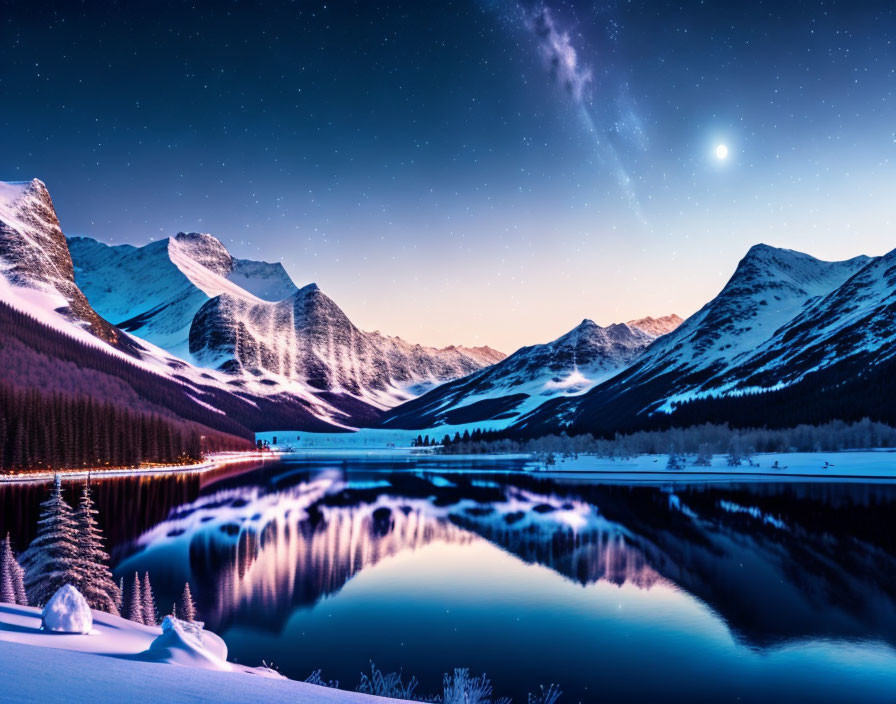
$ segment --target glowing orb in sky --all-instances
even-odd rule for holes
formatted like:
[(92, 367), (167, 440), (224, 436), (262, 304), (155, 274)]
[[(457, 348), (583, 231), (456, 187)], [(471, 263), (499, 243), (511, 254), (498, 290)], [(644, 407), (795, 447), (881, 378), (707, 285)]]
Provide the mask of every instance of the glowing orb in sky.
[(715, 153), (716, 157), (720, 160), (725, 160), (728, 155), (728, 147), (724, 144), (719, 144), (715, 149)]

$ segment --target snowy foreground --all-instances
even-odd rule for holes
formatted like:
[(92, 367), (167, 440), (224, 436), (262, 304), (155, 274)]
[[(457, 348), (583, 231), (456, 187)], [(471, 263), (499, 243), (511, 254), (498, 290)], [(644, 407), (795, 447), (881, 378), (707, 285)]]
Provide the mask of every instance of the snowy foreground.
[(41, 630), (41, 610), (34, 608), (0, 603), (0, 677), (3, 702), (56, 703), (89, 700), (94, 704), (134, 704), (166, 702), (276, 702), (338, 704), (362, 704), (395, 701), (288, 680), (266, 668), (252, 668), (226, 662), (226, 646), (218, 636), (204, 630), (200, 641), (188, 634), (172, 631), (163, 634), (160, 627), (146, 626), (93, 610), (93, 629), (88, 635), (50, 633)]
[[(525, 470), (539, 472), (597, 474), (608, 477), (615, 475), (629, 479), (661, 477), (665, 480), (684, 479), (710, 479), (731, 476), (747, 476), (762, 479), (781, 477), (833, 479), (896, 479), (896, 451), (888, 448), (837, 452), (805, 452), (753, 454), (749, 464), (745, 461), (738, 467), (729, 466), (725, 455), (714, 455), (709, 467), (693, 466), (694, 457), (685, 457), (683, 469), (667, 468), (668, 455), (643, 455), (622, 459), (613, 459), (582, 454), (576, 457), (554, 456), (554, 464), (545, 463), (545, 458), (526, 454), (498, 455), (434, 455), (432, 449), (411, 447), (414, 438), (428, 431), (364, 429), (353, 433), (310, 433), (298, 431), (283, 431), (259, 433), (257, 437), (286, 452), (286, 458), (307, 459), (325, 459), (390, 460), (400, 463), (414, 462), (415, 466), (431, 461), (441, 463), (496, 462), (502, 460), (524, 460)], [(458, 426), (444, 426), (430, 432), (430, 436), (441, 438), (448, 429), (452, 435)]]

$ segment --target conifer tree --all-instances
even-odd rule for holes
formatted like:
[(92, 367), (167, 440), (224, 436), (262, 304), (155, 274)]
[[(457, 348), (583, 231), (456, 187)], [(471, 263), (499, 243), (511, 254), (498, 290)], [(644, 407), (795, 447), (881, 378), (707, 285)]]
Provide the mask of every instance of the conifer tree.
[(16, 560), (11, 548), (11, 540), (8, 532), (6, 537), (0, 545), (0, 602), (23, 605), (27, 605), (23, 582), (23, 570)]
[(181, 614), (180, 618), (185, 621), (194, 622), (196, 619), (196, 611), (194, 602), (192, 596), (189, 583), (186, 582), (183, 594), (181, 598), (179, 613)]
[(129, 592), (127, 618), (137, 623), (145, 624), (144, 617), (143, 600), (141, 582), (138, 574), (135, 571), (134, 579)]
[(24, 580), (25, 574), (24, 570), (17, 561), (13, 561), (11, 568), (13, 572), (13, 586), (15, 591), (16, 603), (27, 607), (29, 604), (24, 584)]
[(42, 503), (37, 535), (22, 556), (22, 561), (25, 572), (25, 586), (29, 602), (37, 606), (45, 604), (58, 589), (67, 584), (78, 585), (81, 581), (81, 573), (77, 552), (77, 527), (72, 510), (62, 496), (60, 477), (56, 475), (50, 497)]
[(143, 580), (142, 593), (143, 615), (143, 623), (147, 625), (157, 625), (158, 621), (154, 597), (150, 582), (149, 573), (145, 571)]
[(94, 506), (90, 491), (89, 482), (84, 486), (76, 517), (79, 529), (78, 538), (78, 558), (80, 562), (83, 579), (79, 588), (91, 608), (118, 615), (121, 594), (108, 566), (109, 556), (104, 550), (102, 533), (95, 517), (98, 513)]

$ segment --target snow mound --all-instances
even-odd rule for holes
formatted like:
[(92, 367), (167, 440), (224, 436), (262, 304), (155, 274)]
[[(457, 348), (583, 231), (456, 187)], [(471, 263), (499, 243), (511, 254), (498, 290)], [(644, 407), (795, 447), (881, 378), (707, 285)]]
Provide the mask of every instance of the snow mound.
[(85, 599), (76, 588), (68, 584), (60, 588), (51, 598), (44, 608), (42, 614), (42, 630), (47, 631), (72, 634), (89, 634), (93, 626), (93, 620), (91, 611)]
[(162, 634), (153, 641), (142, 659), (150, 661), (163, 662), (201, 669), (227, 671), (232, 669), (227, 660), (227, 649), (225, 643), (215, 634), (202, 630), (200, 626), (187, 623), (167, 615), (162, 624)]

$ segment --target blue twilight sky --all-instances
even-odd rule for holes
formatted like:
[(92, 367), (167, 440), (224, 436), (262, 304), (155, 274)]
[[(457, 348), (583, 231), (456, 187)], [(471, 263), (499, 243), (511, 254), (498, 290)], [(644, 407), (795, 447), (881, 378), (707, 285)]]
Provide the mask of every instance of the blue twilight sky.
[(893, 2), (621, 2), (536, 2), (508, 0), (373, 2), (7, 2), (0, 13), (0, 180), (40, 178), (48, 183), (66, 232), (137, 245), (184, 230), (213, 232), (238, 256), (281, 261), (299, 285), (316, 281), (358, 325), (428, 344), (490, 344), (505, 351), (555, 338), (588, 316), (601, 325), (647, 315), (689, 314), (716, 294), (750, 245), (762, 241), (831, 259), (882, 253), (896, 246), (896, 13)]

